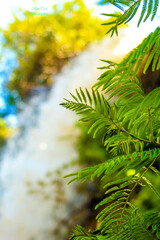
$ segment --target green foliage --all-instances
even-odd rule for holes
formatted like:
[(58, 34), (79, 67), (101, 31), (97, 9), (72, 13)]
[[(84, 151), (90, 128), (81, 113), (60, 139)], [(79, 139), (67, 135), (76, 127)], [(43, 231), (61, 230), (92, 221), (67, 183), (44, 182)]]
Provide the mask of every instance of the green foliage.
[[(154, 32), (149, 35), (138, 47), (134, 49), (118, 64), (107, 60), (102, 60), (108, 64), (105, 68), (108, 69), (99, 78), (97, 83), (93, 87), (92, 91), (79, 89), (75, 95), (71, 94), (72, 100), (65, 100), (61, 105), (81, 116), (80, 120), (90, 124), (88, 132), (92, 134), (94, 139), (99, 133), (104, 134), (104, 145), (110, 156), (105, 159), (100, 163), (83, 169), (76, 173), (69, 174), (65, 177), (72, 177), (69, 183), (76, 181), (80, 181), (85, 182), (89, 180), (93, 181), (97, 177), (101, 179), (105, 191), (105, 196), (103, 200), (97, 204), (96, 209), (100, 209), (97, 219), (99, 226), (93, 231), (88, 232), (78, 225), (69, 239), (73, 240), (90, 239), (102, 240), (107, 239), (142, 239), (146, 240), (151, 239), (160, 239), (160, 217), (159, 208), (154, 207), (151, 211), (139, 211), (133, 201), (135, 191), (140, 187), (142, 189), (148, 187), (159, 201), (160, 197), (160, 193), (159, 189), (153, 180), (152, 174), (159, 183), (160, 171), (159, 163), (160, 157), (160, 110), (160, 87), (156, 88), (148, 94), (146, 94), (139, 78), (137, 72), (145, 56), (149, 53), (149, 57), (144, 65), (143, 71), (146, 72), (150, 64), (153, 71), (160, 69), (160, 50), (159, 42), (160, 30), (158, 27)], [(111, 1), (118, 6), (125, 5), (131, 7), (135, 1)], [(152, 1), (155, 9), (157, 9), (157, 1)], [(128, 12), (129, 18), (133, 17), (132, 13)], [(113, 97), (113, 105), (108, 101)], [(149, 10), (151, 6), (151, 2), (147, 5)], [(106, 99), (106, 93), (108, 93), (108, 99)]]
[(11, 127), (8, 126), (8, 125), (3, 118), (0, 118), (0, 148), (4, 145), (9, 137), (11, 137), (11, 136), (13, 132), (11, 128)]
[(48, 13), (47, 15), (37, 15), (32, 13), (32, 12), (20, 10), (21, 15), (23, 15), (25, 19), (19, 19), (15, 15), (14, 22), (10, 24), (7, 30), (3, 30), (4, 40), (3, 49), (10, 49), (15, 52), (18, 62), (18, 66), (13, 71), (9, 80), (8, 85), (9, 89), (13, 90), (14, 89), (18, 91), (23, 100), (31, 90), (39, 86), (46, 85), (50, 86), (53, 82), (52, 75), (57, 73), (67, 61), (69, 58), (74, 56), (84, 49), (87, 44), (95, 40), (101, 39), (104, 34), (104, 29), (100, 26), (101, 20), (91, 14), (91, 11), (88, 10), (82, 0), (75, 0), (70, 2), (64, 3), (63, 7), (60, 9), (58, 5), (54, 5), (52, 9), (52, 13)]
[[(107, 14), (105, 13), (102, 15), (115, 17), (115, 20), (102, 24), (105, 25), (111, 25), (110, 29), (106, 32), (109, 33), (111, 32), (111, 37), (115, 32), (118, 36), (118, 26), (122, 25), (120, 24), (125, 24), (129, 22), (136, 14), (140, 8), (141, 5), (142, 7), (140, 15), (137, 26), (139, 26), (143, 19), (143, 23), (144, 22), (150, 17), (151, 17), (151, 21), (154, 19), (157, 13), (158, 6), (159, 2), (159, 0), (121, 0), (123, 1), (117, 0), (103, 0), (103, 3), (111, 3), (122, 11), (122, 13)], [(124, 7), (125, 8), (128, 7), (125, 11)]]

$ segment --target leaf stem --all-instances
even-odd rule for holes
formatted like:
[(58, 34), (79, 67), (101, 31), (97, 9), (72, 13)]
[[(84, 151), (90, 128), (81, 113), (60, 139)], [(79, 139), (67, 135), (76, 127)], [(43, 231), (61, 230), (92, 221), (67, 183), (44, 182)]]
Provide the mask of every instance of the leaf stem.
[(148, 109), (149, 115), (149, 120), (151, 131), (151, 137), (154, 143), (154, 136), (153, 132), (152, 121), (150, 111), (149, 107)]
[(160, 144), (155, 141), (151, 141), (144, 139), (138, 137), (130, 133), (123, 128), (121, 128), (115, 123), (110, 119), (109, 120), (122, 132), (123, 132), (132, 137), (139, 140), (140, 141), (145, 142), (151, 144), (153, 144), (160, 147)]
[(121, 216), (121, 220), (123, 215), (123, 214), (127, 205), (129, 199), (133, 191), (138, 184), (140, 184), (140, 181), (142, 178), (153, 164), (157, 159), (159, 157), (155, 157), (155, 158), (148, 167), (148, 168), (145, 169), (145, 170), (140, 177), (136, 183), (133, 187), (128, 195), (127, 200), (126, 198), (125, 204), (122, 211)]

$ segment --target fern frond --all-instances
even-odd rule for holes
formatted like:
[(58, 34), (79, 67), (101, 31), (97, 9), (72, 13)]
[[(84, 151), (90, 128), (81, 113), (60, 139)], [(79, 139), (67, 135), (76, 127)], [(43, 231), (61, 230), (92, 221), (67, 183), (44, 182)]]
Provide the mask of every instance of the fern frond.
[[(158, 6), (159, 4), (159, 0), (139, 0), (129, 1), (113, 0), (115, 1), (109, 0), (105, 0), (102, 2), (107, 3), (109, 3), (115, 6), (122, 11), (123, 11), (122, 14), (112, 14), (112, 15), (112, 17), (116, 17), (114, 18), (116, 19), (109, 22), (104, 23), (103, 25), (111, 25), (110, 29), (108, 30), (107, 34), (111, 32), (111, 37), (115, 32), (118, 36), (118, 31), (117, 29), (120, 25), (128, 23), (136, 14), (141, 5), (142, 7), (142, 8), (138, 22), (137, 26), (139, 26), (142, 21), (142, 19), (144, 23), (151, 15), (151, 21), (154, 19), (157, 13)], [(124, 10), (123, 6), (125, 7), (129, 7), (124, 11)], [(111, 14), (105, 14), (103, 15), (110, 16)]]
[[(90, 180), (93, 181), (95, 177), (100, 177), (103, 173), (103, 179), (107, 178), (112, 174), (121, 170), (121, 172), (127, 172), (127, 170), (131, 169), (135, 169), (134, 177), (140, 170), (141, 172), (143, 166), (144, 167), (148, 167), (148, 165), (152, 162), (154, 158), (156, 158), (160, 156), (160, 149), (150, 149), (152, 150), (136, 153), (135, 151), (134, 153), (127, 156), (124, 155), (115, 157), (108, 160), (100, 164), (80, 170), (78, 173), (71, 174), (64, 176), (66, 177), (70, 177), (75, 176), (74, 180), (77, 181), (83, 180), (83, 182)], [(113, 181), (112, 184), (116, 184)], [(103, 187), (107, 187), (109, 185), (107, 185)], [(123, 178), (122, 183), (124, 180)]]
[[(109, 98), (110, 100), (115, 95), (119, 95), (121, 99), (117, 101), (124, 99), (127, 95), (133, 96), (129, 103), (136, 101), (141, 101), (145, 94), (141, 83), (136, 74), (145, 56), (150, 53), (150, 55), (144, 67), (144, 74), (149, 66), (152, 60), (152, 70), (154, 71), (160, 69), (160, 64), (156, 65), (160, 62), (160, 56), (158, 49), (160, 49), (160, 29), (159, 27), (146, 38), (143, 41), (140, 45), (133, 50), (124, 58), (120, 64), (116, 64), (113, 62), (108, 62), (108, 70), (101, 75), (98, 79), (98, 82), (93, 86), (96, 90), (102, 87), (103, 92), (107, 93), (112, 90), (113, 91)], [(134, 95), (136, 96), (134, 99)]]
[(69, 240), (92, 240), (90, 239), (94, 240), (97, 240), (97, 237), (91, 234), (90, 234), (83, 228), (79, 225), (77, 225), (74, 229), (72, 234), (70, 236)]
[[(61, 105), (81, 115), (80, 121), (90, 122), (88, 133), (92, 133), (94, 139), (101, 130), (105, 136), (104, 139), (104, 144), (106, 151), (111, 153), (109, 159), (104, 159), (104, 162), (81, 170), (79, 172), (70, 174), (64, 177), (71, 177), (70, 183), (74, 181), (80, 181), (85, 182), (89, 180), (94, 181), (97, 177), (105, 189), (105, 195), (102, 201), (95, 206), (99, 212), (96, 218), (100, 225), (95, 231), (88, 232), (78, 225), (69, 240), (121, 240), (126, 239), (133, 240), (137, 239), (144, 240), (160, 239), (160, 214), (155, 211), (148, 213), (141, 214), (138, 209), (133, 206), (130, 201), (136, 191), (138, 186), (142, 187), (149, 186), (159, 199), (160, 193), (150, 180), (146, 176), (148, 171), (153, 171), (159, 178), (160, 174), (157, 164), (160, 157), (160, 87), (155, 89), (146, 96), (142, 85), (138, 76), (138, 71), (143, 62), (143, 58), (147, 59), (144, 64), (143, 73), (145, 73), (151, 65), (153, 71), (160, 70), (160, 27), (153, 31), (144, 41), (127, 55), (119, 64), (108, 60), (103, 60), (107, 65), (100, 68), (106, 70), (99, 78), (97, 82), (93, 87), (92, 92), (88, 90), (76, 89), (76, 95), (71, 94), (72, 100), (65, 100)], [(143, 20), (145, 22), (150, 16), (152, 21), (157, 13), (159, 0), (114, 0), (110, 1), (104, 0), (104, 3), (111, 3), (124, 12), (121, 13), (103, 14), (113, 18), (109, 23), (104, 23), (104, 25), (111, 25), (109, 31), (113, 35), (114, 33), (118, 34), (118, 26), (125, 24), (133, 18), (142, 4), (142, 8), (138, 22), (138, 27)], [(113, 105), (108, 102), (115, 97)], [(98, 91), (101, 87), (101, 92)]]
[(111, 107), (109, 103), (102, 94), (101, 94), (97, 91), (98, 92), (94, 92), (92, 89), (92, 93), (91, 95), (87, 89), (86, 90), (86, 94), (81, 88), (80, 91), (76, 90), (77, 96), (74, 96), (72, 93), (71, 95), (76, 102), (67, 100), (63, 103), (60, 104), (65, 107), (67, 107), (66, 108), (76, 112), (78, 114), (86, 115), (79, 120), (84, 121), (92, 121), (92, 124), (88, 132), (93, 134), (94, 139), (95, 138), (99, 131), (100, 131), (105, 128), (106, 130), (110, 131), (110, 126), (114, 126), (115, 129), (114, 123), (111, 121), (111, 117), (115, 114), (112, 108), (112, 113), (111, 111)]
[(142, 180), (144, 180), (144, 181), (151, 189), (156, 195), (160, 200), (160, 193), (158, 191), (150, 181), (150, 180), (145, 177), (143, 177)]
[(127, 154), (129, 154), (134, 151), (138, 152), (143, 150), (144, 145), (143, 142), (137, 139), (135, 139), (129, 136), (125, 136), (124, 134), (120, 134), (119, 136), (118, 134), (109, 138), (109, 140), (106, 140), (104, 144), (106, 147), (106, 151), (108, 151), (111, 147), (111, 153), (114, 152), (114, 155)]

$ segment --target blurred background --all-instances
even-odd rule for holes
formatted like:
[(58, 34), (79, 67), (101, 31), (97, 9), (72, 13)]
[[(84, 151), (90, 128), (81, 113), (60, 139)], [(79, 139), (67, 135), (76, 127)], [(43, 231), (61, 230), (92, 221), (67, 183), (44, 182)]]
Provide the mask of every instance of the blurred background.
[[(137, 19), (133, 20), (129, 25), (121, 27), (118, 37), (104, 37), (108, 27), (100, 25), (105, 21), (109, 21), (100, 13), (110, 13), (118, 10), (116, 8), (97, 0), (77, 0), (69, 1), (56, 0), (36, 1), (28, 0), (24, 2), (17, 0), (6, 0), (0, 10), (1, 19), (0, 24), (0, 147), (0, 238), (4, 240), (42, 240), (67, 240), (73, 225), (80, 224), (88, 229), (96, 227), (94, 206), (99, 199), (103, 198), (104, 193), (98, 179), (93, 183), (67, 185), (68, 179), (64, 180), (63, 176), (68, 173), (76, 171), (82, 167), (92, 165), (103, 161), (110, 156), (103, 147), (101, 134), (96, 140), (87, 134), (88, 126), (78, 122), (75, 115), (59, 106), (64, 98), (69, 98), (69, 92), (74, 93), (76, 87), (91, 88), (102, 71), (96, 68), (104, 65), (98, 59), (106, 59), (120, 61), (125, 54), (142, 41), (142, 39), (157, 27), (159, 18), (155, 19), (153, 23), (149, 22), (137, 29), (135, 24)], [(145, 189), (137, 191), (136, 205), (145, 210), (158, 206), (158, 199), (150, 197), (152, 193)], [(152, 176), (154, 182), (158, 185), (157, 180)]]

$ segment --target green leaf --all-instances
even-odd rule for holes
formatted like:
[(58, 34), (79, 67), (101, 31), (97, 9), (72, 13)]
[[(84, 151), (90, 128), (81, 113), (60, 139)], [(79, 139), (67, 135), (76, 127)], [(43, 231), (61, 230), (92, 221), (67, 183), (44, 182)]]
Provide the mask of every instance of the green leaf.
[(131, 157), (132, 161), (134, 161), (136, 159), (137, 155), (137, 154), (138, 153), (134, 152)]
[(144, 160), (147, 155), (147, 154), (146, 150), (145, 152), (143, 152), (141, 156), (141, 160)]
[(145, 178), (147, 177), (142, 177), (142, 178), (152, 190), (157, 196), (160, 200), (160, 193), (149, 180), (150, 179)]

